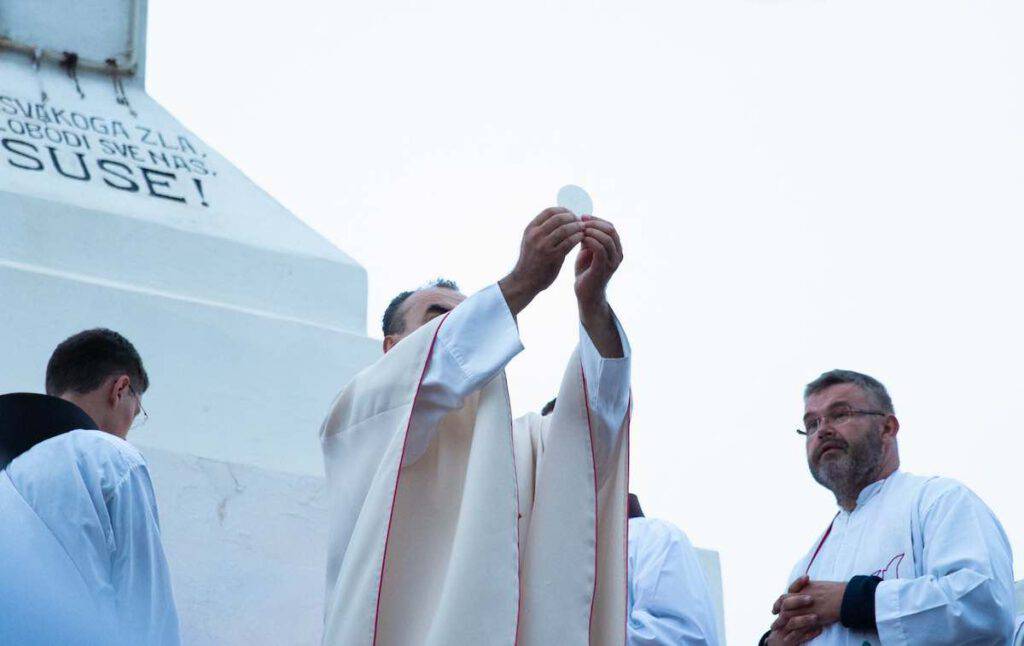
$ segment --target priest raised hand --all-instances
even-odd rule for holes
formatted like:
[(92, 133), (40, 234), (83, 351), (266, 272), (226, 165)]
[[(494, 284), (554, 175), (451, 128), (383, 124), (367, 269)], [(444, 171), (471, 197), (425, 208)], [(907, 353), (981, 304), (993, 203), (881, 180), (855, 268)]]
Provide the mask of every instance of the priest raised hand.
[[(397, 296), (384, 314), (384, 356), (351, 381), (337, 398), (321, 430), (331, 506), (324, 644), (431, 644), (608, 645), (624, 643), (626, 614), (626, 463), (628, 439), (630, 349), (605, 297), (606, 285), (622, 260), (621, 242), (612, 224), (591, 217), (580, 220), (564, 209), (550, 208), (536, 216), (524, 231), (519, 258), (510, 275), (466, 299), (449, 280)], [(534, 414), (512, 420), (503, 367), (523, 349), (514, 318), (556, 278), (567, 255), (577, 246), (575, 291), (580, 314), (580, 341), (565, 370), (555, 414), (544, 418)]]

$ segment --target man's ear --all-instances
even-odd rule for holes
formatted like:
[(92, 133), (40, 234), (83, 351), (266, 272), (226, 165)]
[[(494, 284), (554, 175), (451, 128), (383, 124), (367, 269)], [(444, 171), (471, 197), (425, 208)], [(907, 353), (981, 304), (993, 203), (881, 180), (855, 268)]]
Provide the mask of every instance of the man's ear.
[(383, 342), (382, 348), (384, 353), (386, 353), (397, 344), (399, 340), (396, 335), (388, 335), (384, 337)]
[(898, 419), (893, 415), (889, 415), (886, 419), (883, 428), (883, 433), (887, 433), (895, 438), (898, 433), (900, 426)]
[(121, 397), (127, 396), (129, 387), (130, 379), (127, 375), (121, 375), (111, 379), (107, 394), (109, 406), (115, 407)]

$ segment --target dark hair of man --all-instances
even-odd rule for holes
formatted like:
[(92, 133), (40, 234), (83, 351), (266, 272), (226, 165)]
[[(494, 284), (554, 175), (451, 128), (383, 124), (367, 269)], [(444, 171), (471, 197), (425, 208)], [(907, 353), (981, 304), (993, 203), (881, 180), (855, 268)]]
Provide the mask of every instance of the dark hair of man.
[(870, 395), (882, 412), (893, 414), (894, 410), (891, 398), (884, 385), (879, 381), (868, 375), (848, 370), (835, 369), (824, 373), (806, 386), (804, 392), (804, 399), (829, 387), (841, 384), (855, 384)]
[(438, 288), (460, 291), (456, 282), (442, 278), (438, 278), (426, 285), (415, 290), (403, 291), (393, 299), (385, 310), (382, 321), (382, 329), (384, 336), (403, 333), (405, 329), (405, 323), (400, 311), (402, 306), (410, 295), (421, 289)]
[(46, 391), (48, 395), (58, 396), (68, 392), (87, 393), (99, 388), (108, 377), (115, 375), (127, 375), (134, 390), (140, 395), (148, 389), (149, 380), (140, 356), (131, 342), (117, 332), (101, 327), (80, 332), (68, 338), (58, 345), (49, 359), (46, 371)]

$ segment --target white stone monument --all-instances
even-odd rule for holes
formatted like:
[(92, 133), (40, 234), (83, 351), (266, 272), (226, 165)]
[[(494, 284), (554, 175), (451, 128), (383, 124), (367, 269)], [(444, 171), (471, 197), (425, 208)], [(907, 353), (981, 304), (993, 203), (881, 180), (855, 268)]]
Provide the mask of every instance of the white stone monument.
[[(185, 128), (144, 92), (146, 0), (0, 0), (0, 335), (3, 347), (0, 392), (42, 391), (46, 361), (57, 343), (81, 329), (102, 326), (124, 333), (140, 350), (153, 384), (144, 399), (151, 420), (129, 436), (145, 453), (153, 476), (185, 645), (318, 644), (321, 636), (327, 518), (317, 429), (335, 394), (349, 378), (379, 355), (380, 344), (366, 336), (366, 274), (358, 264), (310, 229)], [(721, 582), (716, 553), (702, 554), (721, 610)]]
[[(318, 644), (322, 618), (326, 529), (317, 428), (337, 389), (379, 354), (379, 343), (366, 337), (366, 274), (360, 266), (297, 219), (179, 123), (144, 92), (145, 1), (126, 0), (3, 0), (0, 4), (0, 333), (3, 342), (0, 391), (42, 391), (46, 360), (57, 343), (75, 331), (103, 325), (124, 333), (140, 349), (153, 383), (144, 400), (151, 420), (131, 435), (150, 461), (186, 644)], [(65, 52), (78, 53), (77, 66), (61, 65)]]

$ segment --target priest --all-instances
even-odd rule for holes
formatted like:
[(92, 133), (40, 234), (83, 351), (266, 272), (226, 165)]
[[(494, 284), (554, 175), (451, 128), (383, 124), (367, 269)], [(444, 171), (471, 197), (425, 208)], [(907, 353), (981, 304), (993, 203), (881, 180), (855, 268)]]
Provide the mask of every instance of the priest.
[(804, 429), (808, 465), (815, 480), (834, 494), (840, 509), (790, 573), (788, 591), (776, 600), (772, 609), (777, 618), (761, 642), (766, 645), (812, 642), (825, 645), (927, 644), (933, 646), (972, 644), (999, 646), (1009, 643), (1013, 632), (1014, 597), (1011, 548), (1002, 527), (992, 511), (969, 489), (953, 479), (917, 476), (901, 470), (897, 441), (900, 425), (885, 386), (870, 376), (847, 370), (833, 370), (818, 377), (805, 388)]
[[(535, 646), (624, 645), (626, 628), (626, 520), (630, 348), (605, 296), (607, 284), (623, 259), (621, 241), (612, 223), (556, 207), (543, 210), (525, 229), (515, 269), (501, 280), (467, 299), (448, 280), (397, 296), (384, 314), (384, 356), (352, 380), (338, 396), (320, 431), (331, 502), (324, 643), (332, 646), (485, 644)], [(580, 320), (580, 340), (564, 371), (556, 413), (546, 418), (533, 414), (513, 421), (503, 368), (522, 350), (515, 317), (555, 280), (568, 253), (577, 247), (575, 288)]]
[(134, 421), (144, 419), (141, 397), (148, 387), (148, 377), (137, 352), (128, 340), (112, 330), (98, 329), (78, 333), (57, 346), (46, 369), (46, 395), (20, 393), (0, 396), (0, 633), (0, 644), (87, 646), (178, 646), (178, 624), (167, 563), (162, 549), (156, 501), (144, 458), (125, 438)]

